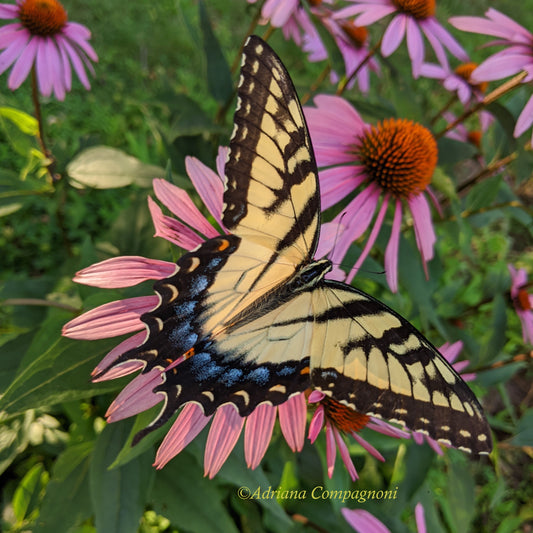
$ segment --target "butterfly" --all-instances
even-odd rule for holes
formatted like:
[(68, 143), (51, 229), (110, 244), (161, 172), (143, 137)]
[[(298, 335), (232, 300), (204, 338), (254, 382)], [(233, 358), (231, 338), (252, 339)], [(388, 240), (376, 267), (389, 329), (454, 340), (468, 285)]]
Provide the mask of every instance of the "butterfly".
[(221, 405), (233, 404), (241, 416), (248, 416), (260, 403), (280, 404), (307, 389), (321, 390), (325, 396), (357, 412), (393, 421), (441, 442), (474, 453), (490, 453), (491, 441), (489, 426), (473, 393), (435, 348), (408, 321), (376, 299), (348, 285), (325, 277), (332, 267), (329, 259), (314, 260), (320, 228), (320, 196), (317, 166), (303, 112), (290, 76), (274, 51), (258, 37), (250, 36), (244, 46), (233, 131), (225, 171), (227, 181), (224, 196), (223, 225), (229, 232), (209, 240), (177, 260), (175, 275), (156, 282), (154, 288), (161, 300), (157, 308), (141, 316), (148, 330), (145, 342), (121, 355), (101, 376), (114, 367), (132, 359), (144, 362), (144, 372), (160, 367), (165, 381), (153, 390), (166, 398), (158, 417), (135, 437), (134, 442), (169, 420), (179, 408), (190, 401), (199, 404), (207, 416), (213, 414)]

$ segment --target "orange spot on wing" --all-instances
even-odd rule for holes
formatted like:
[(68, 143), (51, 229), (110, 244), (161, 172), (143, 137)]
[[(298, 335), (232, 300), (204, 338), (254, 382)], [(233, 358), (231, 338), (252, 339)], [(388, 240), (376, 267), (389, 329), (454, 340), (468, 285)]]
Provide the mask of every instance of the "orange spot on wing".
[(222, 239), (218, 247), (218, 251), (223, 251), (229, 247), (229, 241), (225, 239)]
[(191, 357), (195, 354), (195, 350), (194, 347), (193, 347), (183, 354), (183, 356), (186, 360), (187, 359)]
[(310, 367), (308, 366), (304, 368), (300, 371), (301, 376), (302, 375), (308, 375), (310, 372)]

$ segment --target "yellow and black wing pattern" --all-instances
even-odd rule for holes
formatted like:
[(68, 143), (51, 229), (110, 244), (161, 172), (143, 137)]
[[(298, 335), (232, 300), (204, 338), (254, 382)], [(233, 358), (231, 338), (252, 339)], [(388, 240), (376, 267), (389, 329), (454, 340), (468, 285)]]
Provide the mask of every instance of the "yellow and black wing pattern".
[(197, 402), (208, 416), (221, 406), (232, 403), (242, 416), (249, 415), (261, 402), (276, 405), (307, 389), (320, 389), (325, 395), (361, 413), (390, 420), (450, 445), (475, 453), (489, 453), (491, 449), (490, 429), (477, 400), (466, 384), (440, 354), (408, 321), (375, 299), (346, 284), (324, 279), (331, 266), (328, 260), (313, 261), (319, 233), (320, 205), (317, 171), (307, 127), (292, 81), (277, 55), (259, 37), (251, 36), (244, 46), (233, 131), (226, 168), (223, 223), (230, 233), (211, 239), (178, 260), (175, 274), (153, 286), (162, 300), (157, 308), (141, 317), (148, 329), (144, 344), (123, 354), (112, 366), (134, 359), (145, 362), (144, 373), (155, 367), (166, 369), (164, 383), (154, 390), (165, 395), (164, 407), (151, 425), (137, 435), (137, 440), (169, 419), (184, 403)]

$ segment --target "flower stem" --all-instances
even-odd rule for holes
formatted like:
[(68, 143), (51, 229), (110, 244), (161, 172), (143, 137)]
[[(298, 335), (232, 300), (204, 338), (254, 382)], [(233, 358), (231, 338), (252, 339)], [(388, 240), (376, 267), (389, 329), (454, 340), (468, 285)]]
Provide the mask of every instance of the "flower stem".
[(440, 138), (459, 124), (463, 122), (472, 115), (492, 103), (520, 85), (522, 81), (527, 75), (527, 71), (523, 71), (518, 74), (491, 92), (475, 105), (468, 109), (461, 115), (452, 122), (447, 125), (441, 132), (435, 134), (435, 138)]
[(348, 77), (343, 78), (338, 84), (337, 89), (335, 93), (337, 96), (341, 96), (349, 83), (356, 77), (362, 68), (366, 65), (379, 49), (381, 45), (382, 39), (380, 39), (368, 52), (364, 59), (362, 60), (352, 74)]
[(433, 126), (442, 115), (456, 102), (458, 98), (456, 93), (453, 93), (450, 98), (447, 102), (442, 108), (430, 121), (430, 125)]
[(31, 72), (32, 76), (32, 98), (34, 105), (34, 111), (38, 126), (38, 141), (44, 155), (49, 161), (46, 167), (53, 181), (56, 182), (62, 177), (55, 172), (56, 163), (51, 151), (47, 147), (45, 140), (43, 122), (39, 97), (35, 67), (33, 67)]
[(486, 167), (476, 174), (457, 187), (457, 192), (460, 192), (472, 186), (479, 181), (485, 178), (487, 178), (496, 173), (516, 159), (518, 156), (517, 152), (514, 152), (506, 156), (487, 165)]
[(328, 63), (312, 85), (310, 86), (309, 90), (301, 99), (301, 105), (305, 105), (312, 95), (318, 88), (329, 74), (331, 70), (331, 65)]

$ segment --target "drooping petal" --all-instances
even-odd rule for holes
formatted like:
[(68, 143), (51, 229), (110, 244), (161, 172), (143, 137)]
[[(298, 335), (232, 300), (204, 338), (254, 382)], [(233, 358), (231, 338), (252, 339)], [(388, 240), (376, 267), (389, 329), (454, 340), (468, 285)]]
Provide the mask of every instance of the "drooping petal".
[(236, 444), (241, 432), (245, 419), (240, 416), (234, 405), (230, 404), (226, 404), (219, 408), (216, 412), (213, 419), (206, 444), (204, 459), (204, 475), (211, 479), (217, 474)]
[(0, 75), (11, 66), (20, 55), (30, 39), (30, 34), (26, 31), (21, 31), (13, 41), (9, 45), (0, 55)]
[(260, 405), (247, 417), (246, 421), (244, 439), (245, 458), (248, 468), (254, 469), (259, 465), (267, 449), (271, 439), (277, 412), (277, 408), (271, 405), (265, 403)]
[(415, 519), (417, 527), (418, 533), (427, 533), (425, 519), (425, 514), (423, 505), (420, 502), (416, 504), (415, 509)]
[(164, 395), (161, 393), (154, 393), (153, 389), (164, 382), (161, 370), (154, 368), (145, 374), (141, 374), (128, 383), (109, 407), (106, 413), (106, 418), (109, 423), (130, 417), (149, 409), (164, 400)]
[(533, 125), (533, 96), (531, 96), (523, 109), (520, 114), (517, 120), (514, 131), (513, 133), (514, 137), (518, 137)]
[(186, 191), (178, 187), (163, 179), (153, 179), (153, 185), (154, 191), (159, 201), (164, 205), (175, 215), (189, 226), (209, 238), (216, 237), (219, 233), (199, 210), (189, 196)]
[(77, 272), (73, 279), (75, 282), (95, 287), (106, 288), (121, 288), (133, 286), (148, 280), (159, 280), (172, 276), (176, 270), (176, 264), (165, 261), (155, 260), (150, 259), (139, 256), (120, 256), (99, 262)]
[(28, 76), (36, 58), (37, 50), (37, 39), (32, 38), (28, 43), (16, 61), (10, 74), (8, 80), (8, 85), (9, 89), (14, 90), (18, 88)]
[(381, 48), (381, 52), (385, 58), (393, 53), (398, 47), (404, 38), (406, 30), (408, 17), (403, 14), (397, 14), (388, 26), (384, 33)]
[(436, 238), (433, 226), (428, 202), (423, 194), (412, 195), (408, 198), (408, 202), (413, 218), (413, 222), (417, 246), (421, 254), (425, 270), (427, 276), (426, 263), (433, 258), (434, 246)]
[(222, 211), (222, 201), (224, 188), (224, 184), (218, 175), (196, 158), (188, 156), (185, 160), (186, 170), (198, 193), (204, 203), (221, 228), (223, 223), (221, 219)]
[(359, 478), (356, 470), (352, 460), (347, 446), (339, 431), (334, 427), (333, 432), (335, 437), (335, 441), (339, 450), (342, 460), (353, 482)]
[(311, 443), (314, 443), (321, 431), (324, 425), (325, 415), (325, 411), (323, 405), (319, 405), (315, 411), (311, 420), (309, 427), (308, 437)]
[(385, 459), (379, 451), (356, 432), (352, 432), (351, 435), (362, 447), (374, 457), (380, 461), (385, 462)]
[(333, 478), (332, 477), (334, 470), (336, 456), (336, 452), (335, 437), (334, 432), (338, 430), (332, 425), (328, 419), (326, 419), (326, 452), (327, 474), (329, 478)]
[(382, 226), (388, 206), (389, 195), (388, 193), (384, 195), (383, 201), (370, 234), (360, 255), (347, 277), (346, 283), (350, 284), (360, 267), (368, 255), (377, 238)]
[(396, 294), (398, 287), (398, 260), (400, 236), (402, 217), (402, 206), (401, 201), (397, 199), (395, 203), (393, 222), (390, 237), (386, 247), (384, 260), (387, 282), (392, 292)]
[(174, 218), (163, 215), (161, 208), (148, 196), (148, 205), (155, 228), (155, 236), (161, 237), (174, 244), (186, 250), (192, 250), (205, 241), (201, 237), (188, 227)]
[(195, 403), (188, 403), (184, 407), (163, 440), (157, 451), (155, 461), (153, 465), (158, 469), (162, 469), (169, 461), (183, 450), (189, 443), (193, 441), (207, 424), (211, 420), (212, 416), (205, 416), (201, 407)]
[(345, 165), (322, 170), (319, 173), (320, 180), (321, 206), (322, 212), (345, 198), (365, 181), (367, 177), (364, 172), (364, 167), (355, 165)]
[(151, 296), (139, 297), (115, 301), (102, 305), (79, 316), (65, 324), (62, 332), (63, 336), (74, 339), (93, 340), (113, 337), (137, 331), (144, 328), (144, 324), (139, 317), (144, 313), (152, 310), (159, 304), (159, 296)]
[(420, 76), (425, 53), (422, 35), (416, 22), (409, 16), (407, 19), (406, 39), (408, 51), (412, 66), (412, 72), (415, 79)]
[(146, 331), (142, 331), (123, 341), (110, 351), (99, 363), (91, 373), (93, 377), (92, 382), (99, 382), (118, 378), (132, 373), (145, 366), (145, 362), (134, 360), (127, 361), (111, 369), (105, 374), (95, 379), (94, 377), (103, 371), (121, 355), (127, 351), (141, 345), (144, 341), (146, 337)]
[(344, 517), (353, 529), (359, 533), (391, 533), (389, 529), (385, 525), (369, 512), (363, 509), (354, 509), (342, 508), (341, 511)]
[(302, 393), (291, 397), (291, 398), (278, 406), (278, 410), (280, 426), (283, 435), (290, 448), (295, 452), (301, 451), (303, 447), (305, 439), (305, 431), (307, 416), (307, 407), (304, 393)]

